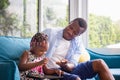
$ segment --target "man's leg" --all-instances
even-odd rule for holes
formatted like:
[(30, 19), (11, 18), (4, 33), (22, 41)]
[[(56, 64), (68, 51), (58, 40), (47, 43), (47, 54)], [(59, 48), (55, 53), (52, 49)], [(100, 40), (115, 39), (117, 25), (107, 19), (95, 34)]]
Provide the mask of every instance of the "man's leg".
[(108, 67), (105, 62), (101, 59), (96, 59), (95, 61), (94, 59), (92, 66), (93, 64), (93, 70), (98, 73), (100, 80), (115, 80), (113, 76), (110, 72)]
[(78, 64), (71, 73), (72, 74), (78, 75), (81, 79), (81, 80), (88, 79), (95, 77), (97, 74), (98, 73), (94, 72), (92, 65), (93, 61), (86, 61), (88, 62), (80, 63)]

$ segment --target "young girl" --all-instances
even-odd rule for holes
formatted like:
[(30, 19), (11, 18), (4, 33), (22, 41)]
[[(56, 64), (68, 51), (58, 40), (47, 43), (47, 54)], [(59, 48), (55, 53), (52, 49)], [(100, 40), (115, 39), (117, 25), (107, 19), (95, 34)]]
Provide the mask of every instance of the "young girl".
[(33, 72), (41, 74), (43, 73), (42, 68), (43, 65), (47, 63), (48, 59), (47, 58), (43, 58), (42, 60), (42, 56), (44, 55), (48, 48), (48, 40), (47, 42), (48, 38), (47, 35), (46, 35), (42, 33), (36, 33), (32, 38), (30, 44), (30, 50), (28, 50), (24, 51), (24, 52), (21, 57), (20, 60), (19, 65), (18, 66), (21, 73), (20, 72), (21, 76), (21, 80), (26, 80), (26, 74), (30, 72)]

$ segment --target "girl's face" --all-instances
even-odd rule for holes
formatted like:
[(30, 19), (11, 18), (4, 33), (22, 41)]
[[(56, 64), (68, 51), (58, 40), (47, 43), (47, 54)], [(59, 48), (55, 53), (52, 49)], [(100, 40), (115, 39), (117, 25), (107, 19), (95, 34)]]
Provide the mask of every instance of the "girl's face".
[(34, 47), (32, 48), (32, 52), (34, 55), (39, 57), (45, 54), (48, 49), (49, 46), (47, 41), (42, 41), (40, 44), (40, 46)]

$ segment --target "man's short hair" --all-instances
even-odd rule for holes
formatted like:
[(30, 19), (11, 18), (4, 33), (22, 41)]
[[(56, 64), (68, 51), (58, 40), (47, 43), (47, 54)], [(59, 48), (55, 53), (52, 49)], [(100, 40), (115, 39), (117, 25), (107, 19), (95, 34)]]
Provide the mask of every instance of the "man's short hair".
[(84, 28), (84, 29), (83, 33), (87, 28), (87, 22), (82, 18), (77, 18), (72, 21), (70, 22), (78, 21), (80, 27)]

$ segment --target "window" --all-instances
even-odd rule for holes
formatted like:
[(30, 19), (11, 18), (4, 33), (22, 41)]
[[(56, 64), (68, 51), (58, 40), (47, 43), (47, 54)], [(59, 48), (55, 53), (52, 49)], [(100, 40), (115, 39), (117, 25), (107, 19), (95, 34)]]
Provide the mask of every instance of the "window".
[(42, 11), (43, 16), (42, 14), (43, 19), (42, 22), (43, 26), (42, 24), (43, 29), (48, 28), (53, 28), (62, 27), (66, 27), (66, 25), (67, 25), (69, 21), (68, 22), (69, 18), (69, 7), (68, 3), (69, 5), (69, 0), (48, 0), (50, 1), (46, 0), (42, 0), (41, 4), (42, 2), (42, 9), (41, 7)]
[(0, 0), (0, 35), (10, 36), (25, 37), (31, 37), (35, 32), (36, 34), (38, 25), (37, 23), (38, 19), (37, 17), (39, 16), (37, 14), (38, 10), (37, 12), (38, 1), (36, 0)]
[(92, 48), (120, 48), (120, 14), (119, 16), (120, 12), (119, 8), (120, 6), (120, 1), (118, 0), (88, 0), (88, 14), (89, 30), (89, 47)]
[[(50, 27), (50, 28), (55, 27), (64, 27), (68, 24), (69, 20), (69, 0), (37, 0), (1, 0), (0, 3), (0, 35), (10, 36), (23, 37), (30, 37), (34, 35), (37, 32), (43, 29)], [(43, 18), (41, 19), (40, 20), (40, 15)], [(44, 25), (41, 25), (41, 21), (42, 23)], [(39, 7), (42, 6), (41, 8)]]

